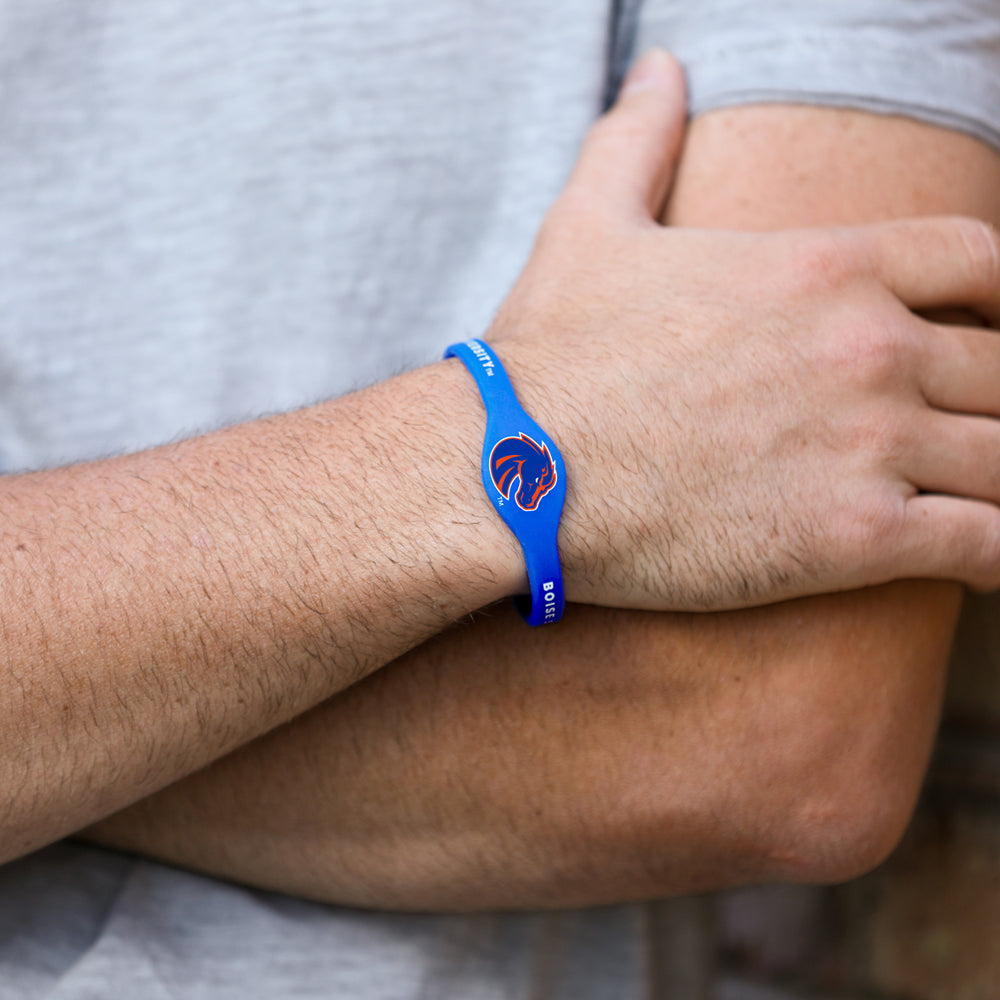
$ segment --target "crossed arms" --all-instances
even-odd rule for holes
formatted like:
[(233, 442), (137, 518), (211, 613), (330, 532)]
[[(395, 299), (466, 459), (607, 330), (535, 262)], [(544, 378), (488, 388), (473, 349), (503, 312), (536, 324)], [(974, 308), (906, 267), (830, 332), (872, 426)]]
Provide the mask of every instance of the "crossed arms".
[[(889, 588), (707, 618), (579, 608), (559, 629), (540, 635), (515, 628), (504, 610), (468, 629), (448, 632), (294, 723), (98, 828), (96, 836), (234, 877), (320, 897), (378, 905), (427, 906), (531, 905), (598, 901), (780, 875), (804, 878), (836, 878), (871, 863), (890, 846), (911, 806), (936, 716), (942, 664), (958, 598), (951, 585), (901, 584)], [(158, 670), (140, 745), (117, 749), (106, 740), (96, 762), (53, 755), (66, 769), (45, 810), (24, 810), (22, 850), (106, 814), (300, 712), (468, 610), (517, 585), (518, 554), (471, 497), (447, 496), (453, 519), (418, 536), (421, 544), (469, 523), (489, 538), (488, 558), (471, 572), (480, 589), (466, 596), (467, 566), (454, 569), (452, 604), (426, 598), (448, 560), (442, 556), (410, 607), (390, 588), (397, 612), (389, 634), (370, 635), (356, 613), (330, 632), (326, 612), (315, 652), (234, 644), (223, 623), (213, 650), (199, 648), (205, 633), (193, 632), (179, 651), (218, 671), (217, 688), (193, 693), (182, 671)], [(929, 210), (989, 214), (972, 183), (949, 188), (970, 203), (934, 203), (943, 176), (977, 168), (989, 180), (992, 157), (970, 142), (898, 122), (885, 141), (924, 142), (927, 189), (912, 191), (914, 203), (885, 205), (885, 192), (856, 185), (857, 211), (874, 216)], [(257, 524), (258, 498), (238, 495), (234, 517), (270, 550), (294, 541), (301, 577), (271, 579), (265, 564), (238, 566), (254, 584), (223, 612), (248, 615), (262, 595), (305, 594), (317, 609), (330, 595), (307, 579), (331, 556), (287, 493), (288, 469), (276, 468), (290, 516), (274, 536)], [(671, 207), (677, 221), (714, 223), (697, 183), (740, 147), (712, 145), (746, 112), (695, 127)], [(285, 437), (280, 422), (255, 431), (238, 449), (266, 465), (294, 440), (324, 453), (324, 435), (358, 423), (359, 411), (331, 408)], [(162, 488), (145, 493), (128, 472), (132, 493), (118, 502), (140, 537), (151, 522), (177, 525), (211, 498), (189, 486), (165, 517)], [(761, 205), (764, 178), (783, 189), (761, 146), (741, 177)], [(168, 458), (167, 483), (187, 469), (191, 483), (202, 477), (205, 442)], [(762, 224), (748, 213), (736, 173), (719, 205), (731, 224)], [(222, 443), (214, 456), (218, 485), (240, 482), (247, 474)], [(184, 664), (163, 628), (165, 609), (150, 595), (161, 629), (151, 646), (166, 664)], [(468, 401), (469, 441), (475, 440), (474, 390), (457, 378), (437, 388)], [(374, 566), (379, 555), (365, 550), (372, 522), (339, 537)], [(120, 601), (127, 577), (120, 568), (83, 578), (115, 583), (101, 598)], [(201, 599), (185, 590), (182, 561), (173, 594), (196, 619)], [(326, 480), (302, 483), (305, 503), (325, 498)], [(137, 624), (129, 619), (129, 635), (111, 634), (111, 651), (135, 644)], [(136, 669), (130, 713), (153, 678)], [(429, 417), (414, 403), (403, 424), (425, 430)], [(304, 602), (287, 612), (283, 635), (309, 614)], [(201, 549), (188, 557), (204, 559), (191, 578), (205, 582), (208, 559)], [(120, 688), (122, 676), (110, 653), (100, 654)], [(775, 217), (774, 224), (833, 220)], [(394, 410), (408, 397), (392, 386)], [(81, 767), (92, 794), (79, 795)], [(474, 483), (475, 455), (464, 459)], [(45, 732), (60, 731), (52, 714)]]

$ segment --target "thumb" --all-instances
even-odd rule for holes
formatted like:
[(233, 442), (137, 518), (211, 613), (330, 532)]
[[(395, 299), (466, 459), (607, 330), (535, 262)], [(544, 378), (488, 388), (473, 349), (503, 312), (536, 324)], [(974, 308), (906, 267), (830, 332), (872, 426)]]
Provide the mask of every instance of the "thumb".
[(682, 142), (686, 117), (686, 91), (682, 67), (670, 54), (654, 48), (634, 64), (624, 81), (616, 103), (591, 129), (584, 142), (579, 160), (568, 186), (577, 194), (619, 210), (638, 212), (652, 219), (658, 219), (669, 189)]

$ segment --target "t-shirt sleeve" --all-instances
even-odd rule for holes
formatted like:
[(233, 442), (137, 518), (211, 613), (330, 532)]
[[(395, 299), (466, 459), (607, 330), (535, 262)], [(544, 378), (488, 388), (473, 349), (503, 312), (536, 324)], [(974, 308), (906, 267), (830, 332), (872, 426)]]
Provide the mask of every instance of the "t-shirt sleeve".
[(634, 53), (654, 45), (671, 49), (686, 66), (693, 114), (732, 105), (781, 102), (816, 104), (901, 115), (968, 133), (1000, 150), (1000, 4), (995, 0), (841, 0), (837, 3), (801, 0), (645, 0), (635, 8)]

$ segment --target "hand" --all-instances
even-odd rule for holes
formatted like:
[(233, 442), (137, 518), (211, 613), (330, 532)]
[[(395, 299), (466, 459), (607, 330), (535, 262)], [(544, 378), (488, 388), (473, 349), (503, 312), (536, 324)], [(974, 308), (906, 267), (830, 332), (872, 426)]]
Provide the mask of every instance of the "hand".
[(939, 326), (909, 310), (966, 305), (988, 316), (1000, 314), (1000, 243), (987, 224), (964, 218), (919, 219), (864, 227), (751, 234), (661, 228), (657, 223), (683, 132), (684, 98), (681, 71), (669, 57), (656, 52), (638, 64), (616, 106), (591, 132), (571, 181), (544, 224), (530, 261), (487, 336), (497, 346), (525, 406), (559, 443), (568, 469), (568, 497), (560, 539), (569, 600), (642, 608), (701, 610), (732, 608), (912, 577), (952, 578), (985, 589), (1000, 583), (1000, 340), (990, 330)]

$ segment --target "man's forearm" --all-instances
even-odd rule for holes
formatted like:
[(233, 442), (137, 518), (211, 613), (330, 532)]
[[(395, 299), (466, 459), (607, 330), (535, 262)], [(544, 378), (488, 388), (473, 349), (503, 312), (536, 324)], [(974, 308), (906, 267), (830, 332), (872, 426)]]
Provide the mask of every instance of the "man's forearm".
[[(934, 730), (947, 650), (958, 604), (957, 587), (914, 583), (721, 616), (659, 616), (577, 608), (560, 628), (540, 637), (510, 627), (509, 613), (439, 638), (359, 687), (228, 760), (99, 827), (97, 838), (238, 879), (323, 898), (373, 905), (468, 907), (555, 905), (633, 897), (771, 877), (836, 878), (870, 865), (891, 846), (912, 807)], [(674, 219), (691, 224), (759, 227), (873, 219), (908, 213), (961, 211), (999, 220), (1000, 167), (994, 153), (963, 137), (901, 121), (804, 109), (749, 109), (710, 116), (693, 126), (671, 208)]]
[(469, 379), (453, 363), (438, 365), (334, 403), (250, 424), (134, 456), (0, 481), (0, 612), (3, 630), (2, 674), (5, 693), (0, 758), (4, 803), (2, 858), (10, 858), (150, 793), (315, 705), (470, 611), (517, 588), (523, 571), (519, 551), (481, 493), (463, 487), (477, 475), (476, 439), (481, 408)]
[(572, 607), (560, 629), (526, 637), (509, 608), (433, 641), (299, 720), (90, 831), (92, 839), (251, 884), (335, 902), (405, 909), (540, 908), (617, 901), (775, 878), (838, 879), (872, 863), (887, 850), (911, 807), (936, 718), (953, 603), (933, 585), (912, 584), (861, 594), (804, 601), (708, 618)]

